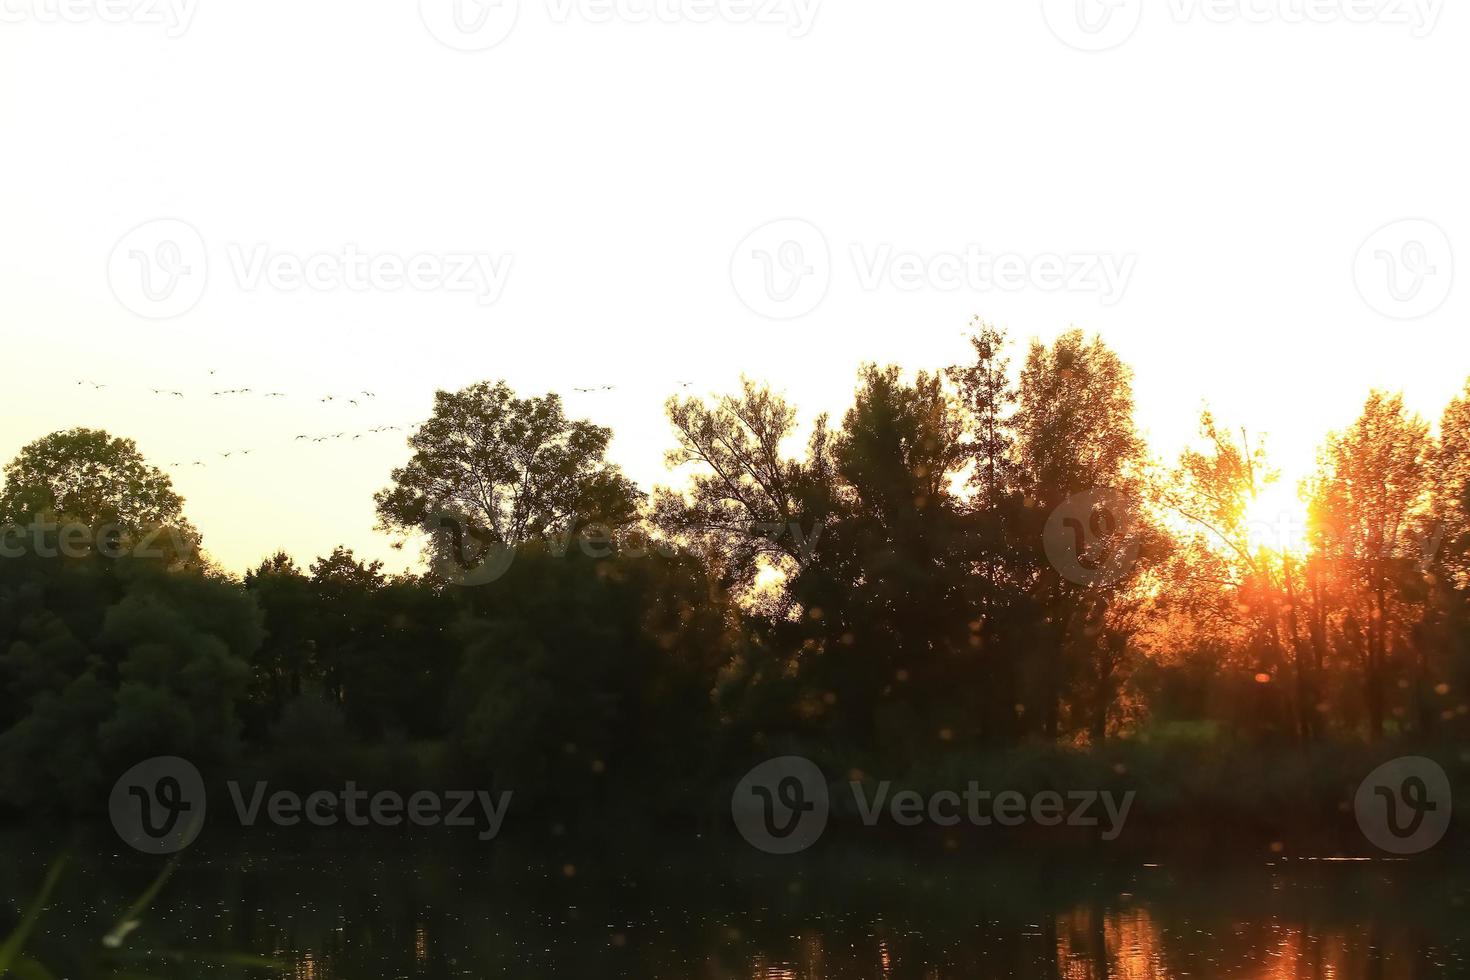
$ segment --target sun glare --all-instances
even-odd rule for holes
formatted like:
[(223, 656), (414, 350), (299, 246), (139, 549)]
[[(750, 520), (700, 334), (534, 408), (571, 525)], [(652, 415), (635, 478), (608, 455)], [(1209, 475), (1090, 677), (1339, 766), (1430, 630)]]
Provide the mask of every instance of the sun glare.
[(1280, 554), (1299, 554), (1307, 551), (1307, 510), (1305, 502), (1300, 499), (1292, 486), (1284, 482), (1278, 482), (1268, 486), (1253, 499), (1245, 515), (1247, 537), (1253, 549), (1264, 549)]

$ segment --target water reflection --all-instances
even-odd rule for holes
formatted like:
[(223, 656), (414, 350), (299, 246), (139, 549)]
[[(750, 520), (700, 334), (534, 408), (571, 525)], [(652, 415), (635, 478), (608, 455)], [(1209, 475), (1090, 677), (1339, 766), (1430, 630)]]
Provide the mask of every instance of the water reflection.
[[(753, 863), (747, 856), (578, 856), (576, 876), (565, 875), (566, 855), (536, 857), (507, 851), (346, 850), (306, 847), (240, 854), (222, 848), (192, 856), (138, 936), (158, 948), (247, 952), (278, 959), (288, 980), (355, 980), (379, 977), (638, 977), (647, 980), (962, 980), (1014, 977), (1054, 980), (1163, 980), (1167, 978), (1247, 978), (1258, 980), (1414, 980), (1467, 973), (1466, 882), (1448, 870), (1402, 865), (1267, 865), (1227, 871), (1061, 863), (1051, 866), (925, 861), (848, 854), (823, 863)], [(92, 860), (57, 906), (45, 941), (56, 947), (95, 933), (99, 911), (115, 908), (152, 870), (144, 861)], [(5, 897), (14, 900), (24, 876), (12, 870), (0, 878)], [(210, 976), (260, 976), (211, 969)]]

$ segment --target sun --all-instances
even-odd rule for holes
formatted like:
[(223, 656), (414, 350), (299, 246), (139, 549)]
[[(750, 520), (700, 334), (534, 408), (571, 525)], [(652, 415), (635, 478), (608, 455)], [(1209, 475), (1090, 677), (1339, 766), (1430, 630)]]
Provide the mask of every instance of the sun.
[(1279, 481), (1267, 486), (1254, 497), (1248, 506), (1244, 517), (1246, 536), (1253, 550), (1263, 549), (1279, 554), (1301, 554), (1307, 551), (1307, 506), (1287, 482)]

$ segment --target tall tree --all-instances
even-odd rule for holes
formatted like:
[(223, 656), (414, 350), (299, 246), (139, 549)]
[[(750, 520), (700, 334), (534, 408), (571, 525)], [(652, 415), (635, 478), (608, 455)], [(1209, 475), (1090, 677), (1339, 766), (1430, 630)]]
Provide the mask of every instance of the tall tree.
[[(1043, 541), (1043, 523), (1061, 507), (1081, 502), (1087, 512), (1076, 517), (1085, 528), (1102, 527), (1096, 546), (1115, 554), (1119, 538), (1138, 538), (1144, 531), (1139, 498), (1145, 447), (1133, 421), (1132, 371), (1098, 337), (1088, 341), (1074, 329), (1058, 337), (1050, 347), (1033, 341), (1020, 374), (1017, 410), (1014, 417), (1016, 478), (1033, 518), (1032, 541)], [(1040, 655), (1036, 663), (1043, 731), (1051, 738), (1060, 734), (1064, 694), (1071, 680), (1087, 672), (1087, 659), (1104, 655), (1102, 623), (1107, 614), (1108, 600), (1131, 581), (1136, 570), (1130, 564), (1125, 575), (1080, 584), (1061, 575), (1056, 567), (1040, 564), (1036, 587), (1041, 604), (1051, 607), (1035, 633)], [(1077, 706), (1079, 713), (1091, 713), (1094, 732), (1104, 726), (1116, 689), (1116, 676), (1109, 670), (1100, 674), (1096, 692)], [(1095, 506), (1086, 495), (1101, 494), (1105, 501)]]
[(1370, 737), (1382, 737), (1387, 706), (1386, 678), (1395, 658), (1411, 648), (1409, 592), (1420, 579), (1418, 567), (1422, 557), (1415, 530), (1417, 518), (1425, 506), (1429, 485), (1427, 424), (1421, 419), (1405, 412), (1402, 396), (1372, 392), (1359, 419), (1348, 430), (1329, 439), (1311, 512), (1317, 531), (1347, 583), (1342, 631), (1350, 654), (1361, 670)]
[(432, 415), (408, 439), (414, 454), (406, 465), (392, 471), (393, 485), (376, 494), (377, 514), (386, 529), (429, 534), (431, 555), (444, 567), (469, 567), (479, 559), (471, 553), (467, 536), (483, 549), (499, 545), (514, 545), (592, 522), (618, 527), (635, 520), (643, 495), (606, 457), (612, 430), (565, 416), (559, 395), (519, 399), (503, 381), (476, 383), (457, 392), (437, 391)]
[(183, 516), (183, 499), (174, 491), (169, 476), (145, 460), (133, 440), (111, 436), (103, 430), (78, 428), (49, 434), (29, 444), (4, 469), (5, 482), (0, 492), (0, 526), (28, 524), (37, 520), (78, 522), (98, 534), (113, 528), (121, 539), (108, 544), (125, 548), (145, 540), (169, 548), (171, 559), (190, 558), (199, 546), (199, 535)]
[(740, 589), (749, 589), (765, 567), (774, 567), (789, 576), (813, 556), (824, 526), (835, 507), (835, 481), (826, 416), (817, 419), (803, 458), (792, 458), (787, 445), (796, 427), (796, 410), (779, 394), (743, 378), (740, 392), (711, 401), (670, 398), (665, 407), (678, 445), (665, 455), (669, 469), (689, 472), (687, 488), (658, 488), (654, 500), (655, 521), (667, 534), (697, 547), (706, 557), (721, 563), (730, 582)]

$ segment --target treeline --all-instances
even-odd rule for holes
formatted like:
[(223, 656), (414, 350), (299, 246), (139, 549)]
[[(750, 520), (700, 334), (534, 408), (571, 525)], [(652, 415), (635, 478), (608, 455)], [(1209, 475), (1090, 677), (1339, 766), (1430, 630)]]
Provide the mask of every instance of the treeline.
[[(1368, 744), (1381, 739), (1460, 740), (1467, 730), (1467, 600), (1470, 590), (1470, 394), (1447, 407), (1436, 437), (1393, 396), (1374, 392), (1354, 426), (1328, 438), (1306, 492), (1304, 545), (1262, 541), (1256, 505), (1275, 476), (1261, 443), (1205, 415), (1199, 445), (1168, 466), (1151, 459), (1134, 423), (1130, 371), (1102, 341), (1076, 332), (1028, 345), (1015, 371), (1002, 333), (977, 323), (970, 362), (929, 373), (866, 365), (844, 417), (806, 420), (782, 396), (752, 381), (725, 397), (669, 399), (671, 485), (645, 494), (606, 459), (610, 430), (566, 417), (557, 395), (521, 398), (500, 382), (441, 393), (376, 503), (383, 529), (426, 548), (427, 572), (392, 576), (343, 547), (303, 568), (280, 553), (238, 579), (210, 564), (168, 481), (128, 440), (87, 429), (47, 435), (6, 467), (0, 513), (0, 795), (13, 810), (98, 810), (117, 774), (142, 757), (179, 753), (205, 766), (265, 769), (283, 779), (353, 778), (363, 767), (400, 782), (472, 774), (516, 789), (521, 805), (627, 801), (655, 813), (702, 809), (753, 760), (794, 750), (842, 772), (923, 773), (1021, 750), (1065, 755), (1105, 746), (1240, 747)], [(1154, 778), (1190, 780), (1187, 752)]]

